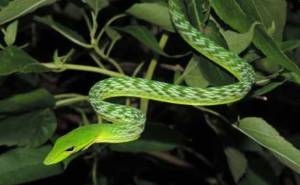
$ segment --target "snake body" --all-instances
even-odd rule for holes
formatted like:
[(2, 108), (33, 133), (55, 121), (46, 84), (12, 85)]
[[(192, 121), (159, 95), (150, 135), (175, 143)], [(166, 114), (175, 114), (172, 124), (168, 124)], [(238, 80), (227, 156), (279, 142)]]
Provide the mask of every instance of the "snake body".
[(143, 113), (139, 110), (135, 108), (123, 105), (118, 105), (105, 101), (105, 99), (116, 97), (136, 97), (177, 104), (194, 105), (200, 105), (204, 106), (225, 104), (237, 101), (244, 97), (250, 90), (255, 79), (254, 72), (251, 66), (237, 55), (225, 49), (206, 37), (189, 23), (180, 6), (180, 0), (169, 0), (169, 7), (172, 20), (177, 30), (185, 41), (191, 45), (197, 51), (225, 69), (237, 78), (238, 82), (228, 85), (218, 87), (200, 88), (189, 87), (138, 78), (128, 77), (115, 77), (106, 79), (98, 82), (91, 88), (89, 95), (89, 100), (94, 110), (106, 120), (110, 121), (114, 124), (93, 124), (76, 129), (58, 139), (53, 148), (44, 162), (46, 164), (51, 164), (59, 162), (73, 153), (86, 148), (95, 143), (116, 143), (132, 141), (139, 138), (144, 129), (146, 119)]

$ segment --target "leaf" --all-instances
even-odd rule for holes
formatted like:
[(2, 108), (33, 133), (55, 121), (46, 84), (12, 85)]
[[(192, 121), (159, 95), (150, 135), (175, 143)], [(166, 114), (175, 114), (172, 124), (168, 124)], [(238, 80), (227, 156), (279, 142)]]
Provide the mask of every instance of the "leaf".
[(41, 66), (38, 61), (37, 61), (21, 49), (14, 46), (9, 46), (0, 52), (0, 76), (11, 75), (9, 74), (18, 73), (22, 73), (41, 72), (45, 72), (50, 70), (45, 67)]
[(157, 184), (146, 180), (145, 180), (137, 178), (135, 178), (134, 181), (136, 185), (155, 185)]
[(285, 81), (280, 81), (282, 82), (272, 82), (259, 89), (254, 92), (252, 96), (259, 96), (263, 95), (272, 91), (276, 88), (282, 85), (282, 83), (283, 85)]
[(295, 49), (300, 47), (300, 40), (290, 40), (282, 42), (280, 46), (283, 51), (291, 51)]
[(0, 11), (1, 9), (1, 8), (7, 6), (10, 1), (11, 0), (1, 0), (0, 3)]
[(0, 100), (0, 114), (18, 113), (33, 110), (50, 107), (50, 108), (54, 107), (55, 103), (54, 97), (47, 91), (44, 89), (39, 89), (26, 93), (20, 94), (10, 97), (6, 99)]
[(32, 149), (34, 148), (18, 148), (7, 152), (0, 155), (0, 185), (15, 185), (36, 180), (56, 175), (63, 173), (63, 169), (62, 169), (61, 165), (57, 165), (45, 166), (42, 162), (45, 157), (50, 150), (50, 146), (42, 146), (44, 147)]
[(73, 48), (71, 49), (65, 54), (60, 56), (57, 49), (56, 51), (55, 49), (53, 56), (53, 63), (58, 66), (61, 66), (71, 60), (72, 55), (73, 55), (75, 50)]
[(224, 37), (227, 42), (229, 49), (230, 50), (235, 53), (239, 54), (247, 48), (251, 43), (254, 35), (254, 31), (255, 27), (258, 23), (259, 22), (254, 22), (248, 31), (244, 33), (239, 33), (229, 30), (227, 31), (223, 31), (222, 33)]
[(246, 174), (244, 178), (243, 178), (239, 184), (240, 185), (271, 185), (271, 184), (267, 182), (264, 178), (259, 175), (254, 171), (250, 169), (249, 169)]
[(286, 20), (287, 8), (287, 4), (285, 0), (237, 0), (238, 4), (240, 5), (243, 10), (251, 20), (252, 21), (258, 21), (262, 23), (264, 25), (265, 29), (273, 28), (272, 34), (273, 38), (279, 41), (282, 39), (282, 36)]
[[(269, 184), (275, 185), (279, 185), (280, 180), (280, 175), (277, 175), (282, 173), (285, 167), (272, 155), (272, 153), (266, 151), (265, 149), (261, 148), (261, 151), (254, 151), (252, 150), (247, 156), (248, 164), (248, 168), (246, 173), (240, 182), (243, 184), (245, 181), (243, 180), (251, 180), (253, 179), (248, 179), (249, 175), (249, 171), (255, 172), (255, 173), (259, 179), (256, 180), (258, 180), (267, 182)], [(260, 147), (258, 144), (253, 141), (253, 143)], [(252, 139), (247, 138), (246, 137), (249, 141)]]
[[(298, 66), (286, 56), (273, 39), (267, 34), (265, 30), (261, 25), (257, 25), (255, 29), (255, 33), (253, 41), (256, 47), (262, 51), (265, 55), (271, 59), (271, 61), (282, 66), (288, 70), (293, 72), (300, 77), (300, 70)], [(251, 21), (247, 16), (247, 15), (237, 3), (236, 0), (210, 0), (211, 5), (217, 14), (222, 20), (233, 28), (241, 32), (246, 32), (250, 27), (254, 21)]]
[(208, 0), (185, 0), (186, 10), (186, 14), (187, 14), (192, 25), (196, 27), (199, 30), (203, 29), (205, 23), (208, 19), (209, 17), (210, 9)]
[(203, 30), (203, 32), (205, 35), (206, 36), (212, 40), (216, 43), (225, 48), (227, 48), (228, 47), (226, 41), (223, 36), (220, 32), (218, 27), (215, 22), (211, 21), (208, 21), (207, 25)]
[(273, 61), (269, 58), (268, 57), (261, 59), (254, 62), (255, 65), (257, 69), (261, 70), (267, 73), (267, 74), (271, 74), (278, 73), (280, 71), (281, 67), (277, 64), (270, 62)]
[(232, 77), (221, 68), (212, 62), (207, 59), (203, 57), (198, 56), (194, 56), (190, 61), (185, 71), (181, 77), (180, 78), (180, 79), (184, 79), (186, 83), (190, 86), (195, 87), (206, 87), (210, 85), (215, 86), (217, 86), (227, 84), (234, 82), (234, 78)]
[(15, 145), (20, 146), (36, 147), (46, 142), (53, 134), (56, 128), (56, 119), (54, 113), (49, 109), (43, 109), (45, 110), (40, 110), (27, 113), (21, 115), (13, 116), (7, 118), (0, 121), (0, 145), (13, 146)]
[(141, 0), (141, 2), (154, 3), (159, 3), (157, 2), (163, 3), (167, 3), (168, 0)]
[(282, 137), (274, 128), (261, 118), (253, 117), (248, 117), (239, 121), (239, 124), (234, 126), (237, 129), (247, 136), (249, 137), (259, 144), (270, 150), (281, 162), (289, 167), (298, 173), (300, 173), (300, 151)]
[(107, 26), (106, 28), (105, 26), (105, 31), (108, 36), (112, 41), (113, 42), (115, 42), (121, 39), (122, 37), (116, 30), (109, 26)]
[(159, 44), (154, 36), (146, 27), (142, 26), (135, 26), (132, 25), (128, 26), (120, 28), (115, 27), (115, 29), (125, 32), (129, 34), (148, 47), (154, 51), (162, 55), (167, 56), (169, 56), (160, 48)]
[(173, 32), (174, 32), (174, 28), (171, 21), (167, 4), (163, 3), (135, 3), (134, 5), (129, 8), (126, 12), (138, 18), (157, 25), (160, 26), (168, 31)]
[(4, 38), (5, 42), (9, 47), (9, 45), (13, 45), (15, 42), (17, 34), (18, 26), (18, 21), (15, 21), (9, 24), (4, 32)]
[(238, 183), (241, 178), (245, 173), (247, 169), (247, 160), (243, 154), (235, 148), (228, 147), (226, 148), (225, 149), (225, 154), (227, 158), (227, 162), (229, 166), (231, 173), (235, 182)]
[(184, 79), (187, 84), (188, 85), (194, 87), (199, 87), (203, 88), (207, 87), (210, 83), (209, 82), (203, 73), (203, 72), (201, 68), (201, 61), (197, 60), (197, 57), (192, 57), (185, 69), (185, 70), (181, 76), (177, 79), (177, 83), (182, 79)]
[(124, 152), (137, 152), (158, 151), (165, 151), (173, 149), (180, 145), (183, 140), (181, 134), (161, 124), (148, 124), (140, 139), (131, 142), (125, 143), (121, 143), (110, 145), (110, 148), (115, 151)]
[(57, 0), (11, 0), (10, 3), (0, 10), (0, 25), (1, 25), (17, 18), (24, 15), (29, 13), (43, 6), (45, 6), (53, 3)]
[(86, 0), (86, 2), (93, 11), (94, 9), (94, 12), (98, 12), (97, 13), (101, 10), (109, 5), (109, 1), (107, 0)]
[(59, 23), (54, 21), (51, 16), (40, 17), (36, 16), (34, 18), (35, 22), (36, 21), (44, 24), (47, 25), (65, 37), (74, 43), (80, 46), (87, 48), (91, 48), (90, 44), (89, 44), (85, 41), (83, 37), (76, 32), (69, 28)]

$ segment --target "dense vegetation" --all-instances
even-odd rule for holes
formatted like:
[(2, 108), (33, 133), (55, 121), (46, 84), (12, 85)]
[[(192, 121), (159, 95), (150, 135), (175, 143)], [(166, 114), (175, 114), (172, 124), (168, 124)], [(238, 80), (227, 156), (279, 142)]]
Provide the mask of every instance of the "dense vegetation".
[(300, 108), (299, 86), (300, 82), (300, 3), (295, 1), (275, 0), (264, 1), (258, 0), (183, 0), (182, 7), (193, 26), (220, 45), (238, 54), (252, 65), (256, 72), (256, 82), (251, 92), (242, 100), (232, 104), (206, 107), (177, 105), (132, 98), (116, 98), (111, 101), (136, 107), (147, 115), (147, 126), (141, 138), (133, 142), (118, 144), (96, 144), (83, 151), (77, 153), (61, 163), (47, 166), (42, 163), (57, 138), (80, 126), (99, 122), (99, 118), (88, 102), (88, 93), (93, 84), (108, 77), (133, 76), (195, 87), (209, 87), (233, 83), (235, 79), (225, 71), (192, 49), (178, 34), (171, 21), (166, 0), (142, 0), (138, 1), (112, 0), (0, 0), (0, 25), (2, 31), (0, 45), (0, 185), (27, 184), (48, 184), (139, 185), (199, 184), (222, 185), (236, 184), (243, 185), (272, 185), (276, 184), (291, 185), (300, 184), (300, 138), (297, 120)]

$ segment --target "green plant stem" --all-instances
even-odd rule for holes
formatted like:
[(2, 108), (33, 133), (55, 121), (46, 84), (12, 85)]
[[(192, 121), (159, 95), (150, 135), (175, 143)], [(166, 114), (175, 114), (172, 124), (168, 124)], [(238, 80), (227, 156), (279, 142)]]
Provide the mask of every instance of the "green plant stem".
[(214, 165), (204, 156), (202, 154), (198, 153), (192, 149), (188, 147), (184, 146), (181, 146), (182, 149), (190, 153), (199, 159), (205, 164), (212, 169), (215, 169)]
[[(154, 57), (151, 61), (145, 76), (145, 79), (151, 80), (157, 65), (158, 61), (157, 57)], [(146, 115), (147, 113), (148, 108), (149, 100), (145, 99), (141, 99), (140, 108), (142, 112)], [(159, 46), (163, 49), (165, 46), (167, 42), (169, 37), (168, 36), (165, 32), (161, 37), (159, 42)]]
[(94, 157), (94, 159), (92, 167), (92, 179), (93, 185), (98, 185), (97, 176), (97, 168), (98, 164), (97, 166), (98, 162), (98, 158), (96, 154)]
[(91, 53), (89, 54), (90, 56), (100, 68), (106, 69), (106, 68), (98, 58), (98, 57), (95, 53)]
[(92, 45), (97, 44), (97, 39), (96, 41), (95, 37), (98, 27), (97, 19), (98, 15), (98, 12), (93, 12), (91, 13), (92, 19), (92, 28), (90, 34), (91, 43)]
[(172, 155), (168, 153), (162, 152), (153, 151), (149, 152), (146, 152), (147, 154), (155, 157), (170, 163), (181, 167), (189, 168), (193, 168), (193, 165)]
[(85, 96), (84, 95), (73, 93), (65, 93), (67, 94), (62, 94), (54, 95), (54, 98), (57, 99), (69, 98), (81, 96)]
[(84, 19), (87, 25), (89, 31), (91, 32), (92, 28), (92, 25), (87, 14), (86, 15), (86, 11), (83, 10), (82, 13)]
[(113, 40), (110, 44), (106, 53), (106, 57), (107, 55), (109, 57), (111, 53), (111, 52), (118, 40)]
[(141, 62), (135, 69), (131, 76), (134, 77), (136, 77), (141, 70), (145, 63), (143, 62)]
[(97, 73), (113, 77), (120, 77), (125, 76), (124, 74), (112, 71), (109, 70), (96, 67), (82, 65), (74, 64), (64, 64), (60, 66), (57, 65), (53, 63), (39, 63), (42, 65), (50, 69), (57, 70), (71, 70), (84, 71)]
[[(111, 58), (102, 51), (99, 47), (99, 42), (103, 35), (107, 27), (111, 24), (116, 20), (125, 16), (127, 15), (125, 14), (120, 14), (111, 18), (104, 26), (101, 30), (96, 39), (95, 36), (95, 31), (91, 36), (91, 43), (95, 51), (102, 59), (106, 60), (110, 63), (117, 69), (119, 73), (124, 74), (125, 74), (123, 70), (120, 66), (117, 61), (116, 61), (112, 58)], [(108, 49), (111, 50), (111, 49), (112, 48)], [(93, 25), (96, 26), (98, 25)]]
[(99, 45), (93, 45), (93, 47), (95, 51), (99, 56), (105, 60), (106, 60), (112, 64), (118, 71), (119, 73), (124, 74), (125, 74), (123, 70), (118, 63), (118, 62), (104, 54), (104, 52), (97, 46)]
[(125, 14), (121, 14), (117, 15), (111, 18), (104, 26), (101, 30), (99, 34), (96, 39), (96, 40), (98, 44), (105, 31), (106, 27), (107, 27), (111, 24), (116, 20), (123, 17), (128, 16)]
[(213, 115), (219, 118), (225, 122), (231, 124), (231, 123), (226, 117), (215, 111), (211, 109), (201, 106), (192, 106), (195, 107), (197, 109), (202, 111)]
[(86, 96), (79, 96), (77, 97), (71, 98), (57, 101), (56, 104), (56, 106), (54, 107), (59, 108), (65, 106), (66, 106), (76, 103), (84, 101), (87, 101), (88, 99), (88, 97)]

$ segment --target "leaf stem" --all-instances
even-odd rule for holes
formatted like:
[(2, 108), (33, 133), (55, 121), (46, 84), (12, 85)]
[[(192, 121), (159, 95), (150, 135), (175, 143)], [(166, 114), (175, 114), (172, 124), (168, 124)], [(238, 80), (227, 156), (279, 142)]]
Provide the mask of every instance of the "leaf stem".
[(53, 63), (39, 63), (42, 65), (50, 69), (55, 70), (60, 70), (58, 71), (65, 70), (71, 70), (84, 71), (97, 73), (113, 77), (120, 77), (125, 76), (124, 74), (112, 71), (109, 70), (96, 67), (88, 66), (84, 65), (72, 64), (64, 64), (60, 66)]
[(106, 60), (112, 64), (118, 71), (119, 73), (124, 74), (125, 74), (123, 70), (118, 63), (118, 62), (104, 54), (104, 52), (100, 49), (98, 45), (92, 45), (95, 47), (93, 47), (95, 51), (99, 56), (105, 60)]
[(80, 102), (85, 101), (89, 100), (88, 99), (88, 97), (86, 96), (77, 96), (77, 97), (66, 99), (57, 101), (55, 107), (57, 108), (69, 105)]
[(125, 14), (119, 14), (115, 16), (110, 19), (104, 26), (101, 30), (99, 34), (96, 39), (97, 43), (99, 42), (105, 31), (106, 27), (107, 27), (111, 24), (116, 20), (123, 17), (128, 16)]
[[(145, 79), (150, 80), (151, 80), (155, 70), (158, 63), (158, 61), (157, 57), (154, 57), (151, 61), (145, 76)], [(140, 107), (141, 111), (145, 114), (147, 114), (148, 107), (149, 101), (150, 100), (145, 99), (141, 99)], [(165, 33), (163, 33), (161, 37), (159, 42), (159, 46), (163, 49), (165, 46), (168, 40), (169, 36)]]
[(67, 94), (62, 94), (54, 95), (55, 100), (56, 99), (60, 99), (73, 97), (84, 96), (84, 95), (73, 93), (65, 93)]
[(92, 19), (92, 28), (90, 32), (91, 43), (92, 45), (97, 44), (97, 39), (95, 39), (95, 37), (98, 27), (97, 19), (98, 15), (98, 12), (93, 12), (91, 13)]
[(97, 172), (98, 162), (98, 158), (96, 154), (94, 157), (94, 159), (92, 167), (92, 177), (93, 185), (98, 185), (97, 176)]
[(90, 56), (100, 68), (106, 69), (106, 68), (99, 59), (97, 55), (93, 52), (93, 53), (88, 54), (90, 55)]

